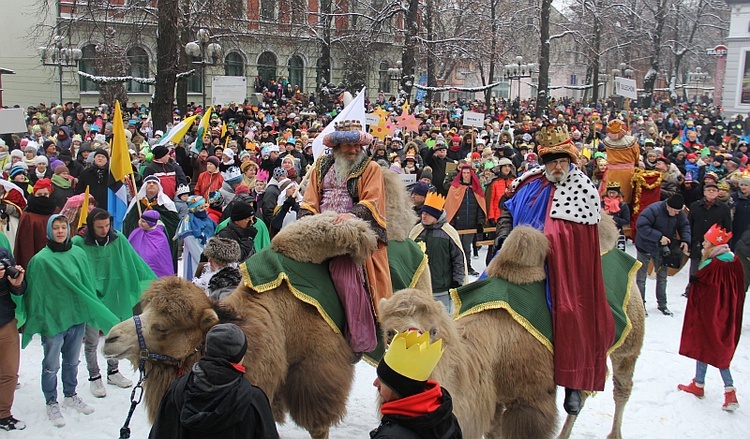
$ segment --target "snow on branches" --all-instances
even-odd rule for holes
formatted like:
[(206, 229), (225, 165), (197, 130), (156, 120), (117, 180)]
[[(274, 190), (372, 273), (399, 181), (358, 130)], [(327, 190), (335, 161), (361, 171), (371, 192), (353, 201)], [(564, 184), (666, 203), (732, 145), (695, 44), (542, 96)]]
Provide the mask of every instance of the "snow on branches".
[[(91, 81), (99, 85), (103, 85), (115, 83), (124, 83), (128, 81), (132, 81), (143, 84), (154, 85), (156, 84), (156, 78), (144, 78), (129, 76), (118, 76), (114, 77), (106, 76), (97, 76), (81, 71), (77, 71), (78, 75)], [(177, 80), (187, 78), (193, 75), (197, 71), (194, 69), (185, 72), (179, 73), (175, 75)]]

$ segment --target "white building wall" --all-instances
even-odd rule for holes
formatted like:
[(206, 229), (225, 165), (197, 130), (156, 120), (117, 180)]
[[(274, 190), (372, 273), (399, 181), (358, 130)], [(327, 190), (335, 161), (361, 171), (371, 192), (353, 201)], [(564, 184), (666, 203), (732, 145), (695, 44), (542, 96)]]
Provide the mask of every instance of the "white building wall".
[[(738, 113), (745, 115), (750, 111), (750, 102), (742, 104), (741, 99), (745, 64), (750, 55), (750, 0), (740, 4), (736, 4), (739, 0), (730, 0), (731, 15), (729, 34), (727, 40), (728, 51), (724, 87), (722, 96), (725, 113), (730, 116)], [(750, 89), (750, 77), (747, 77), (745, 87)]]

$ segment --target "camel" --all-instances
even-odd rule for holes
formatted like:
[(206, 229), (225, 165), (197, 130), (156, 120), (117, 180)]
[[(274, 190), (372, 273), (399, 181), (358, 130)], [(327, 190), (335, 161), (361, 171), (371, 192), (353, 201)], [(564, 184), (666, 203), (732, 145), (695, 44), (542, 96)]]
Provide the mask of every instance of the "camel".
[[(272, 405), (275, 421), (284, 423), (286, 413), (314, 439), (326, 439), (331, 427), (341, 422), (346, 412), (346, 403), (353, 379), (355, 358), (345, 339), (328, 324), (314, 307), (296, 298), (285, 281), (268, 292), (258, 293), (243, 283), (221, 303), (212, 302), (196, 285), (176, 277), (165, 277), (153, 282), (142, 297), (143, 312), (140, 316), (143, 338), (150, 352), (174, 358), (177, 362), (147, 360), (145, 367), (149, 377), (143, 382), (144, 396), (149, 420), (153, 423), (161, 400), (169, 385), (179, 374), (189, 370), (202, 354), (202, 344), (209, 329), (219, 322), (232, 322), (240, 326), (248, 338), (248, 350), (243, 362), (248, 380), (263, 389)], [(293, 259), (316, 263), (343, 253), (360, 260), (376, 247), (376, 236), (363, 220), (353, 220), (333, 226), (333, 212), (303, 218), (283, 229), (271, 242), (275, 250)], [(390, 239), (405, 239), (416, 219), (403, 184), (394, 173), (384, 172), (388, 209), (388, 232)], [(135, 320), (129, 319), (115, 326), (107, 335), (103, 351), (108, 358), (128, 359), (135, 367), (141, 358)], [(410, 285), (424, 291), (431, 291), (429, 270), (424, 268)]]
[[(381, 300), (380, 306), (382, 335), (387, 343), (397, 332), (413, 328), (430, 333), (432, 340), (442, 338), (445, 352), (433, 375), (453, 396), (455, 413), (463, 430), (463, 437), (468, 439), (495, 438), (533, 438), (544, 439), (553, 437), (557, 429), (556, 387), (553, 378), (553, 357), (550, 351), (538, 341), (503, 309), (488, 309), (453, 321), (442, 305), (423, 292), (406, 289), (396, 293), (389, 299)], [(515, 229), (487, 269), (488, 276), (502, 278), (514, 284), (527, 284), (545, 279), (544, 261), (549, 243), (542, 233), (528, 227), (520, 226)], [(632, 324), (631, 330), (621, 345), (611, 352), (613, 371), (615, 410), (613, 425), (608, 439), (620, 439), (623, 411), (631, 393), (634, 368), (643, 343), (645, 324), (644, 308), (638, 288), (633, 282), (626, 310)], [(599, 226), (600, 249), (603, 253), (615, 248), (618, 231), (609, 215), (604, 215)], [(570, 438), (576, 416), (568, 416), (559, 437)]]

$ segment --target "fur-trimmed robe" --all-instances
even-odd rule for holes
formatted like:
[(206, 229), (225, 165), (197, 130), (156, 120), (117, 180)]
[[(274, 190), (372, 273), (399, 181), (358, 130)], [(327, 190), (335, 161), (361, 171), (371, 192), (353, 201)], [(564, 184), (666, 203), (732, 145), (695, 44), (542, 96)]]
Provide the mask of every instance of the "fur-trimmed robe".
[[(365, 270), (373, 307), (377, 315), (377, 305), (381, 299), (390, 297), (393, 293), (392, 289), (390, 271), (388, 263), (387, 248), (385, 187), (381, 167), (368, 158), (352, 170), (347, 181), (347, 188), (353, 202), (351, 213), (367, 222), (376, 234), (378, 238), (378, 248), (365, 262)], [(309, 184), (304, 194), (304, 199), (300, 206), (299, 217), (320, 213), (320, 204), (322, 200), (322, 182), (325, 175), (333, 166), (334, 158), (332, 154), (320, 158), (310, 172)]]

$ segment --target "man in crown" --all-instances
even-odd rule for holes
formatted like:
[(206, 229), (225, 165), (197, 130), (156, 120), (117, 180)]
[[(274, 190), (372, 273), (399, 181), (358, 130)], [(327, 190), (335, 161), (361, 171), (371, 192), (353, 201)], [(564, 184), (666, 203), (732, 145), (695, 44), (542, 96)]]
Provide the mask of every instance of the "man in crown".
[[(367, 156), (365, 149), (373, 140), (372, 134), (362, 131), (359, 121), (344, 121), (336, 125), (336, 130), (326, 135), (323, 140), (324, 145), (331, 148), (331, 153), (320, 157), (310, 170), (310, 180), (300, 207), (299, 217), (329, 211), (339, 213), (333, 223), (340, 223), (357, 218), (366, 221), (378, 237), (378, 248), (362, 266), (357, 266), (351, 258), (345, 255), (333, 259), (329, 264), (332, 279), (346, 312), (349, 345), (355, 353), (371, 352), (376, 346), (377, 342), (374, 320), (363, 321), (354, 317), (362, 313), (371, 314), (371, 310), (377, 311), (377, 304), (381, 298), (389, 298), (392, 294), (391, 280), (387, 252), (385, 189), (381, 167)], [(369, 300), (360, 300), (361, 295), (367, 296), (369, 291)], [(368, 310), (357, 309), (356, 303)]]
[(412, 331), (397, 333), (377, 368), (377, 377), (373, 383), (378, 390), (380, 398), (382, 419), (380, 425), (369, 434), (371, 439), (399, 438), (404, 439), (462, 439), (462, 432), (453, 411), (451, 395), (439, 383), (428, 379), (442, 355), (442, 339), (430, 344), (429, 334)]
[(513, 228), (518, 225), (529, 225), (543, 231), (550, 242), (550, 251), (547, 257), (547, 300), (553, 319), (555, 383), (566, 388), (564, 407), (569, 414), (578, 414), (581, 408), (581, 390), (598, 391), (603, 389), (606, 376), (606, 354), (614, 336), (614, 324), (606, 297), (599, 250), (598, 223), (600, 219), (600, 197), (597, 189), (586, 175), (577, 167), (578, 151), (569, 135), (566, 125), (549, 125), (538, 134), (538, 153), (544, 166), (526, 172), (512, 184), (497, 224), (496, 249), (500, 247)]

